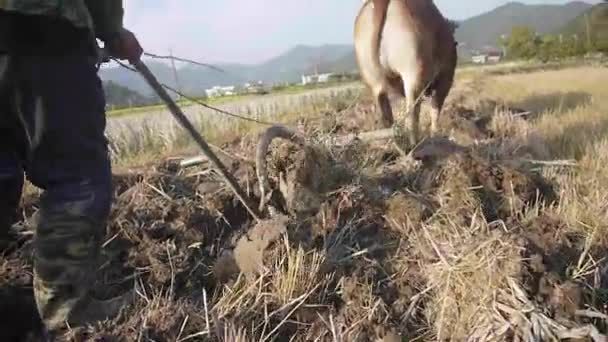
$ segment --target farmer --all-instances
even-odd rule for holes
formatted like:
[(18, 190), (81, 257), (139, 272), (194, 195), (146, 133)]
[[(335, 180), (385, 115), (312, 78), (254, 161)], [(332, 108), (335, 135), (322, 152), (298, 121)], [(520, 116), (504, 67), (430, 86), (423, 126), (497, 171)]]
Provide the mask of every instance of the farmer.
[(111, 203), (111, 167), (105, 135), (105, 100), (101, 82), (97, 74), (97, 37), (102, 41), (114, 57), (132, 62), (138, 61), (143, 51), (134, 35), (123, 27), (123, 9), (121, 0), (0, 0), (0, 253), (11, 244), (9, 228), (14, 223), (25, 174), (32, 183), (46, 192), (42, 195), (34, 242), (34, 294), (39, 314), (48, 332), (58, 331), (66, 322), (73, 327), (112, 317), (131, 298), (130, 294), (104, 301), (93, 298), (91, 292), (99, 252)]

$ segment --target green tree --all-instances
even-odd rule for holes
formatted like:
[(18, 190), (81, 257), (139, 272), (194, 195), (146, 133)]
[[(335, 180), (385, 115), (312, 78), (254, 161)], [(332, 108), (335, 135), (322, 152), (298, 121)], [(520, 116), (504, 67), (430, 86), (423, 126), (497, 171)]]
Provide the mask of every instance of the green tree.
[(557, 36), (548, 34), (541, 37), (538, 45), (537, 52), (537, 57), (545, 62), (549, 60), (561, 57), (560, 54), (560, 48), (559, 39)]
[(113, 108), (118, 108), (148, 105), (158, 102), (156, 98), (144, 96), (126, 87), (120, 85), (112, 81), (102, 83), (108, 107)]
[(595, 15), (593, 19), (594, 20), (592, 25), (596, 51), (601, 52), (608, 54), (608, 0), (605, 0), (606, 5), (598, 5), (597, 9), (594, 13)]
[(502, 39), (503, 44), (506, 48), (508, 57), (515, 59), (529, 59), (533, 58), (537, 55), (540, 42), (536, 36), (534, 31), (525, 26), (513, 26), (510, 36), (508, 38)]

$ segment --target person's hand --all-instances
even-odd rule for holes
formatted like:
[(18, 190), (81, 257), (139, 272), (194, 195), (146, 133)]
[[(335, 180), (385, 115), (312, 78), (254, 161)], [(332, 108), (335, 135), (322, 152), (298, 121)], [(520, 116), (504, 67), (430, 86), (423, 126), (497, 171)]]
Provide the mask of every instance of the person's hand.
[(110, 54), (113, 57), (124, 60), (128, 60), (132, 64), (140, 60), (141, 56), (143, 53), (143, 49), (135, 36), (132, 32), (128, 30), (123, 28), (121, 32), (120, 32), (106, 43)]

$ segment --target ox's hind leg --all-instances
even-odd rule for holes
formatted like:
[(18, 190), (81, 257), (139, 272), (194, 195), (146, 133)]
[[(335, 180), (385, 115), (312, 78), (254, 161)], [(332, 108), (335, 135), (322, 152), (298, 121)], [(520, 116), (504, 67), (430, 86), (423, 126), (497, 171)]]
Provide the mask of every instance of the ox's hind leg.
[(384, 128), (391, 128), (394, 122), (392, 109), (388, 95), (388, 93), (384, 90), (380, 90), (375, 94), (377, 104), (380, 109), (381, 113), (381, 123)]
[(406, 95), (406, 106), (405, 119), (409, 114), (411, 117), (411, 131), (409, 135), (412, 148), (419, 142), (420, 138), (420, 131), (419, 127), (420, 115), (420, 110), (422, 98), (422, 88), (417, 80), (412, 82), (404, 82), (404, 91)]
[(453, 83), (453, 72), (444, 72), (439, 75), (436, 83), (435, 88), (431, 97), (431, 112), (430, 110), (431, 122), (430, 131), (431, 135), (436, 135), (438, 128), (438, 122), (445, 100), (449, 93)]
[(394, 123), (394, 118), (391, 104), (389, 98), (387, 88), (389, 88), (392, 90), (396, 90), (397, 94), (402, 97), (405, 96), (404, 92), (403, 81), (400, 76), (387, 76), (385, 87), (377, 91), (376, 99), (377, 103), (380, 108), (382, 115), (381, 121), (384, 128), (391, 128)]

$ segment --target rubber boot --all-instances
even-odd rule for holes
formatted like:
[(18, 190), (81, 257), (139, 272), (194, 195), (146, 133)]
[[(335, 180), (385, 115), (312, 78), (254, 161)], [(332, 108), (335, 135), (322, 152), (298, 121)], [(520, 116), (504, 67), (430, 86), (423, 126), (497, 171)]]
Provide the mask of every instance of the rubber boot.
[(37, 228), (35, 242), (34, 283), (34, 291), (40, 315), (48, 329), (55, 332), (63, 329), (66, 322), (70, 327), (92, 324), (101, 320), (115, 317), (123, 307), (132, 302), (133, 298), (133, 291), (109, 300), (98, 300), (92, 297), (100, 245), (100, 225), (84, 218), (66, 215), (50, 216), (42, 214)]
[(10, 253), (13, 248), (17, 246), (17, 238), (13, 232), (12, 226), (17, 220), (17, 208), (19, 204), (23, 183), (22, 181), (23, 177), (15, 175), (11, 172), (2, 172), (1, 167), (2, 167), (0, 159), (0, 255), (4, 255)]
[(0, 255), (3, 255), (9, 253), (14, 242), (11, 238), (7, 231), (5, 231), (4, 227), (0, 227)]
[(9, 254), (18, 246), (17, 239), (11, 232), (11, 228), (9, 223), (4, 220), (0, 220), (0, 256)]
[(135, 298), (135, 292), (132, 290), (122, 295), (108, 300), (98, 300), (91, 297), (87, 297), (77, 304), (69, 315), (68, 323), (70, 327), (83, 326), (115, 318), (119, 314), (122, 309), (127, 307), (132, 304)]

